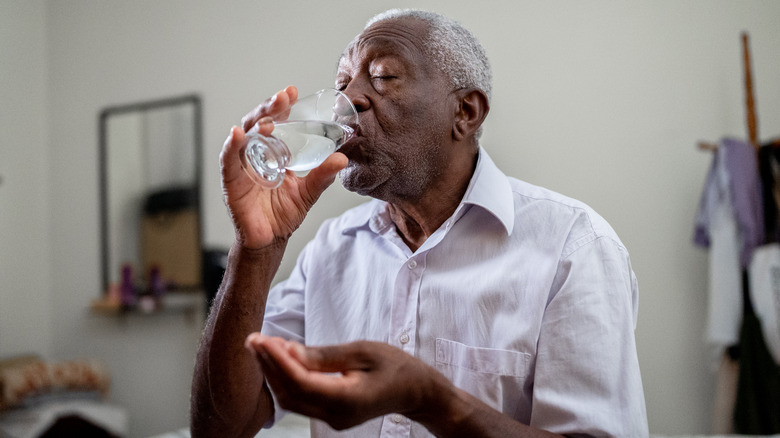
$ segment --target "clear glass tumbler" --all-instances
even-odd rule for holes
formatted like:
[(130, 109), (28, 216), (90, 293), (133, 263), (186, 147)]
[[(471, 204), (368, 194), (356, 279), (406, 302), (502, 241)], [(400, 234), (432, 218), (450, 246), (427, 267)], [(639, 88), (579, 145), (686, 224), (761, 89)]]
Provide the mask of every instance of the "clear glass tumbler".
[(336, 89), (324, 89), (316, 93), (299, 99), (291, 107), (287, 120), (274, 121), (274, 130), (270, 136), (263, 136), (252, 130), (247, 133), (248, 143), (244, 152), (241, 156), (244, 169), (256, 184), (269, 188), (276, 188), (282, 183), (286, 171), (306, 172), (318, 166), (352, 136), (358, 121), (357, 112), (353, 104), (346, 95)]

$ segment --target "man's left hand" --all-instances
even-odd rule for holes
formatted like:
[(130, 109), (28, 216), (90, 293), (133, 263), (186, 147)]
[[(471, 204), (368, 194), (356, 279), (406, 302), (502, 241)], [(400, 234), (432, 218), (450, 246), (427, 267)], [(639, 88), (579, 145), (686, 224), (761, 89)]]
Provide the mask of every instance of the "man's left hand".
[(339, 345), (319, 347), (305, 347), (298, 343), (254, 333), (247, 336), (246, 347), (255, 354), (268, 383), (282, 408), (307, 416), (321, 419), (337, 430), (342, 430), (362, 423), (372, 418), (391, 413), (414, 414), (426, 406), (428, 395), (437, 394), (441, 396), (446, 389), (455, 390), (445, 378), (428, 365), (397, 348), (380, 342), (360, 341)]

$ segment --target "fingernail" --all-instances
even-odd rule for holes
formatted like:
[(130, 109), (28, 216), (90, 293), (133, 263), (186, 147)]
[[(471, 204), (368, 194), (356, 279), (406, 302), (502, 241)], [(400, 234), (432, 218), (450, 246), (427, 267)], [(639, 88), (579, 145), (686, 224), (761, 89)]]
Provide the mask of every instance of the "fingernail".
[(248, 335), (245, 341), (245, 345), (247, 348), (251, 348), (254, 343), (261, 341), (263, 336), (260, 333), (254, 332)]
[(305, 357), (305, 347), (299, 343), (294, 341), (287, 341), (287, 350), (296, 357), (300, 359)]

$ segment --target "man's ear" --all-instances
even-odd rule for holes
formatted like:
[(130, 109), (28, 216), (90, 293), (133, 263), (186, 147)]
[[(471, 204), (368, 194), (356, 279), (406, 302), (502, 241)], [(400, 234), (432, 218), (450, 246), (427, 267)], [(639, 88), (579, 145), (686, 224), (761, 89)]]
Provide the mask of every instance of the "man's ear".
[(486, 117), (489, 111), (489, 102), (485, 93), (481, 90), (474, 88), (469, 88), (456, 91), (456, 95), (458, 99), (458, 105), (455, 116), (453, 127), (453, 138), (457, 141), (467, 138), (475, 133), (482, 124)]

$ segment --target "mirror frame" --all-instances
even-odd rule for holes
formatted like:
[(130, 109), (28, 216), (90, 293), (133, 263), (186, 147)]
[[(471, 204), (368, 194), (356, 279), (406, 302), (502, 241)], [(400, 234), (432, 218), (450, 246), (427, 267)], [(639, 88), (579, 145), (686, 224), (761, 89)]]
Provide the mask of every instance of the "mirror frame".
[(99, 139), (98, 143), (99, 153), (100, 239), (101, 267), (101, 277), (102, 295), (108, 294), (111, 268), (109, 264), (110, 252), (109, 219), (108, 166), (108, 134), (107, 130), (108, 119), (112, 116), (136, 112), (144, 112), (152, 110), (189, 104), (193, 105), (193, 145), (195, 157), (195, 176), (196, 208), (198, 212), (198, 239), (202, 252), (196, 256), (202, 261), (203, 253), (203, 229), (204, 225), (203, 214), (201, 207), (202, 167), (202, 104), (200, 96), (193, 94), (188, 94), (167, 98), (106, 107), (99, 112)]

